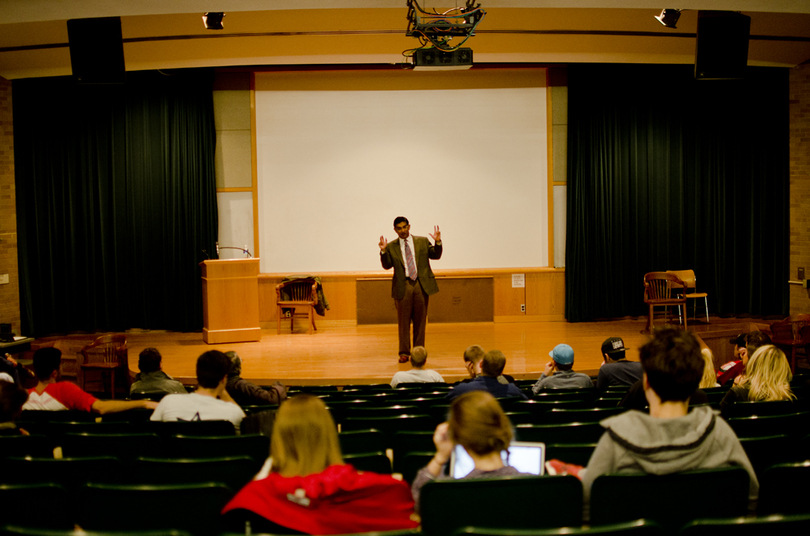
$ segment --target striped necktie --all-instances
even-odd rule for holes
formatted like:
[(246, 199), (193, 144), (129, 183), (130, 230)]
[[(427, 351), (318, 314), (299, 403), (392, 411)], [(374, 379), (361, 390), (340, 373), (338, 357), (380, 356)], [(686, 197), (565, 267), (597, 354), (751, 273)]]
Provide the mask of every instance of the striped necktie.
[(410, 280), (414, 282), (417, 278), (416, 268), (413, 256), (407, 240), (406, 239), (404, 243), (406, 260)]

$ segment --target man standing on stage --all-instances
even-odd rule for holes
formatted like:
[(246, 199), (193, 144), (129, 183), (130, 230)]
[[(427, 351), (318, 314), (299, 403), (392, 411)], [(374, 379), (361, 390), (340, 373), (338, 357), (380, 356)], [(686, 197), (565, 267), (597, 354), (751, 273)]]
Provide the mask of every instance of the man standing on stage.
[(442, 252), (441, 234), (438, 226), (434, 226), (434, 234), (428, 235), (436, 242), (432, 246), (427, 238), (409, 235), (410, 226), (407, 218), (401, 216), (394, 219), (394, 228), (399, 238), (389, 243), (382, 235), (379, 244), (381, 252), (380, 256), (382, 267), (387, 270), (393, 268), (392, 293), (397, 310), (399, 333), (399, 364), (408, 362), (410, 355), (410, 324), (413, 323), (413, 347), (425, 346), (425, 330), (429, 296), (438, 292), (438, 288), (429, 260), (441, 258)]

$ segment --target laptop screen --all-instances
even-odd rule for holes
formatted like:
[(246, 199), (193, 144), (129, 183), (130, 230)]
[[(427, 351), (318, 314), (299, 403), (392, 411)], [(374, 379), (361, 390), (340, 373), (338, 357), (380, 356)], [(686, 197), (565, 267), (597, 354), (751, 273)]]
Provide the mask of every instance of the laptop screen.
[[(537, 442), (521, 442), (513, 441), (508, 450), (500, 453), (505, 465), (515, 467), (519, 472), (537, 475), (544, 475), (545, 444)], [(475, 468), (473, 460), (461, 445), (456, 445), (451, 455), (450, 462), (450, 475), (457, 480), (466, 476)]]

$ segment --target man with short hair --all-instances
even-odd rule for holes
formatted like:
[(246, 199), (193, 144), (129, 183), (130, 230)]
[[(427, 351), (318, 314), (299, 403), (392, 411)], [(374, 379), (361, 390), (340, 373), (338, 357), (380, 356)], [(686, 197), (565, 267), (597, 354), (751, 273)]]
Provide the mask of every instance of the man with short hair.
[(435, 370), (425, 369), (428, 352), (424, 347), (417, 346), (412, 349), (410, 359), (411, 369), (406, 371), (398, 371), (393, 377), (391, 383), (391, 388), (396, 388), (399, 383), (444, 383), (443, 377)]
[(284, 385), (277, 381), (272, 384), (267, 390), (241, 377), (241, 368), (242, 360), (236, 352), (230, 351), (224, 354), (230, 359), (230, 367), (226, 387), (227, 392), (239, 406), (256, 405), (278, 404), (287, 398), (287, 389)]
[(57, 348), (47, 347), (38, 349), (33, 355), (33, 366), (38, 382), (36, 386), (28, 390), (29, 397), (22, 409), (27, 410), (38, 410), (53, 411), (76, 410), (102, 414), (113, 413), (140, 408), (153, 409), (157, 407), (156, 402), (145, 400), (128, 401), (118, 400), (99, 400), (83, 390), (75, 384), (61, 380), (60, 370), (61, 362), (61, 351)]
[(228, 393), (226, 389), (228, 374), (231, 364), (229, 358), (222, 352), (215, 350), (210, 350), (200, 355), (197, 361), (196, 368), (198, 387), (194, 393), (188, 394), (173, 394), (165, 396), (161, 401), (151, 417), (151, 421), (187, 421), (210, 420), (230, 420), (238, 433), (245, 414)]
[(149, 347), (140, 352), (138, 366), (140, 371), (136, 376), (130, 390), (130, 394), (138, 392), (175, 394), (186, 394), (187, 392), (185, 388), (181, 382), (175, 380), (161, 369), (162, 356), (156, 348)]
[(427, 238), (410, 235), (410, 226), (407, 218), (400, 216), (394, 219), (394, 229), (399, 238), (389, 243), (382, 235), (379, 244), (381, 265), (386, 270), (393, 268), (392, 293), (397, 311), (399, 347), (399, 363), (407, 363), (410, 357), (411, 343), (410, 344), (411, 324), (413, 322), (413, 346), (425, 346), (425, 333), (429, 296), (437, 293), (439, 289), (430, 265), (430, 259), (437, 260), (441, 258), (443, 249), (439, 227), (434, 226), (434, 234), (429, 235), (434, 241), (433, 246)]
[(578, 373), (573, 370), (574, 354), (572, 347), (566, 344), (559, 344), (548, 355), (553, 359), (547, 363), (544, 371), (539, 379), (532, 387), (532, 392), (536, 394), (545, 389), (580, 388), (593, 388), (594, 386), (590, 377), (582, 373)]
[(467, 382), (475, 378), (480, 372), (480, 364), (486, 352), (480, 345), (471, 345), (464, 351), (463, 356), (464, 363), (470, 377), (461, 381), (463, 382)]
[(604, 474), (627, 473), (644, 473), (662, 475), (694, 470), (736, 466), (743, 467), (750, 475), (749, 498), (755, 501), (758, 493), (758, 482), (750, 462), (737, 437), (727, 423), (706, 406), (694, 407), (689, 412), (689, 401), (699, 384), (704, 367), (697, 339), (690, 332), (674, 329), (665, 329), (656, 332), (653, 339), (640, 349), (641, 364), (643, 368), (643, 385), (650, 409), (649, 415), (633, 409), (600, 422), (606, 430), (593, 453), (584, 472), (580, 472), (585, 495), (584, 502), (588, 504), (591, 486), (597, 477)]
[(484, 390), (490, 392), (494, 397), (499, 398), (518, 396), (524, 399), (529, 399), (517, 386), (507, 380), (502, 374), (506, 363), (506, 359), (503, 353), (498, 350), (491, 350), (484, 355), (480, 365), (480, 375), (468, 382), (456, 384), (454, 388), (448, 393), (447, 398), (452, 399), (466, 392), (477, 390)]
[(601, 390), (611, 386), (631, 386), (642, 377), (643, 372), (641, 364), (638, 362), (627, 361), (625, 355), (626, 349), (622, 338), (618, 337), (611, 337), (602, 342), (601, 351), (604, 362), (601, 366), (597, 378), (597, 388)]

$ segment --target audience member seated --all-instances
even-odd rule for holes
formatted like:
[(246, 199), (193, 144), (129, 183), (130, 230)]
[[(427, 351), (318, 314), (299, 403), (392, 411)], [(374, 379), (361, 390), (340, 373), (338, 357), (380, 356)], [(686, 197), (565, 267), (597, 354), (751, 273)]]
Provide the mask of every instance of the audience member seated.
[(187, 392), (185, 388), (181, 382), (175, 380), (161, 369), (162, 356), (158, 350), (150, 347), (143, 350), (139, 355), (138, 367), (140, 372), (135, 376), (135, 380), (131, 386), (130, 393), (141, 392), (173, 394), (186, 394)]
[(212, 350), (204, 353), (198, 357), (196, 365), (198, 388), (193, 394), (175, 394), (167, 395), (162, 399), (150, 418), (153, 421), (180, 421), (225, 420), (231, 421), (238, 433), (245, 414), (228, 393), (225, 387), (228, 379), (228, 374), (231, 364), (229, 359), (223, 352)]
[(709, 348), (701, 348), (701, 355), (704, 361), (704, 371), (699, 386), (700, 389), (719, 387), (720, 385), (717, 381), (717, 373), (714, 366), (714, 360), (712, 352)]
[(503, 353), (498, 350), (491, 350), (485, 354), (478, 367), (480, 374), (469, 382), (456, 384), (452, 390), (448, 393), (447, 398), (452, 399), (464, 393), (476, 390), (482, 390), (487, 391), (494, 396), (498, 398), (519, 396), (524, 399), (528, 399), (524, 393), (515, 385), (507, 380), (502, 374), (506, 363), (506, 359)]
[(314, 396), (301, 394), (286, 400), (279, 408), (271, 439), (271, 456), (256, 479), (244, 487), (223, 509), (225, 525), (230, 531), (244, 533), (247, 520), (253, 532), (323, 534), (333, 534), (410, 529), (418, 525), (413, 516), (413, 501), (407, 484), (390, 476), (358, 471), (343, 462), (335, 424), (324, 403)]
[(640, 363), (636, 362), (627, 361), (625, 353), (626, 349), (622, 338), (618, 337), (611, 337), (604, 341), (601, 347), (601, 351), (604, 361), (600, 368), (597, 378), (597, 388), (603, 390), (611, 386), (631, 386), (642, 377), (642, 367)]
[(757, 349), (751, 356), (747, 363), (744, 375), (738, 376), (743, 379), (740, 385), (734, 385), (726, 394), (720, 403), (721, 414), (725, 416), (730, 405), (739, 401), (766, 401), (789, 400), (795, 399), (790, 386), (792, 375), (788, 361), (784, 353), (778, 348), (772, 345), (766, 345)]
[[(470, 376), (457, 383), (468, 383), (481, 374), (481, 364), (486, 351), (479, 345), (471, 345), (463, 353), (464, 364)], [(514, 383), (515, 379), (510, 375), (503, 375), (509, 383)]]
[(236, 352), (231, 351), (224, 353), (230, 360), (230, 367), (226, 387), (228, 393), (239, 406), (278, 404), (287, 398), (287, 388), (279, 382), (274, 382), (269, 389), (265, 389), (246, 380), (241, 377), (241, 367), (242, 361)]
[(451, 404), (448, 421), (437, 426), (433, 438), (436, 449), (436, 453), (429, 463), (417, 473), (412, 485), (412, 491), (417, 511), (419, 510), (419, 498), (421, 489), (428, 481), (453, 478), (443, 471), (456, 444), (461, 445), (474, 461), (475, 469), (463, 478), (495, 478), (522, 474), (513, 467), (504, 464), (501, 454), (504, 450), (508, 451), (513, 436), (511, 423), (498, 402), (486, 391), (472, 391), (456, 398)]
[(15, 422), (20, 415), (24, 404), (28, 400), (28, 395), (27, 391), (13, 382), (0, 381), (0, 435), (29, 435), (26, 431), (18, 428)]
[(734, 355), (739, 359), (723, 364), (717, 374), (717, 381), (720, 385), (724, 385), (728, 382), (733, 380), (734, 384), (737, 385), (744, 382), (745, 369), (749, 359), (757, 349), (765, 345), (771, 344), (771, 339), (767, 334), (760, 331), (741, 334), (729, 340), (730, 343), (734, 345)]
[(393, 377), (391, 383), (391, 387), (394, 388), (401, 383), (437, 383), (444, 382), (443, 378), (439, 373), (434, 370), (424, 368), (426, 364), (428, 353), (424, 347), (414, 347), (411, 352), (410, 360), (411, 366), (410, 370), (397, 372)]
[(674, 329), (656, 331), (654, 338), (640, 349), (644, 391), (649, 403), (650, 415), (631, 410), (600, 422), (607, 430), (602, 436), (584, 471), (577, 471), (578, 467), (561, 464), (556, 460), (549, 463), (557, 473), (566, 472), (577, 474), (583, 480), (584, 502), (587, 508), (591, 486), (597, 477), (604, 474), (623, 473), (644, 473), (662, 475), (693, 470), (737, 466), (745, 468), (750, 476), (749, 498), (755, 502), (758, 492), (758, 482), (753, 469), (738, 439), (728, 424), (706, 406), (689, 409), (689, 400), (699, 384), (704, 368), (698, 341), (690, 332)]
[[(6, 375), (1, 377), (7, 376), (6, 379), (22, 387), (23, 387), (22, 379), (27, 377), (26, 371), (23, 367), (19, 366), (18, 362), (13, 358), (11, 354), (7, 353), (3, 356), (0, 356), (0, 375)], [(23, 374), (23, 378), (21, 378), (20, 374)]]
[(590, 388), (594, 387), (593, 383), (589, 376), (582, 373), (573, 372), (574, 354), (572, 347), (566, 344), (559, 344), (548, 354), (553, 359), (547, 363), (544, 371), (539, 379), (532, 387), (533, 394), (536, 394), (544, 389), (579, 388)]
[(112, 413), (141, 408), (153, 409), (157, 407), (157, 403), (146, 400), (127, 401), (119, 400), (100, 400), (84, 391), (75, 384), (65, 381), (60, 381), (61, 351), (53, 347), (39, 348), (33, 355), (33, 366), (38, 382), (34, 388), (28, 390), (29, 397), (22, 409), (27, 410), (46, 410), (50, 411), (69, 410), (77, 410), (102, 414)]

